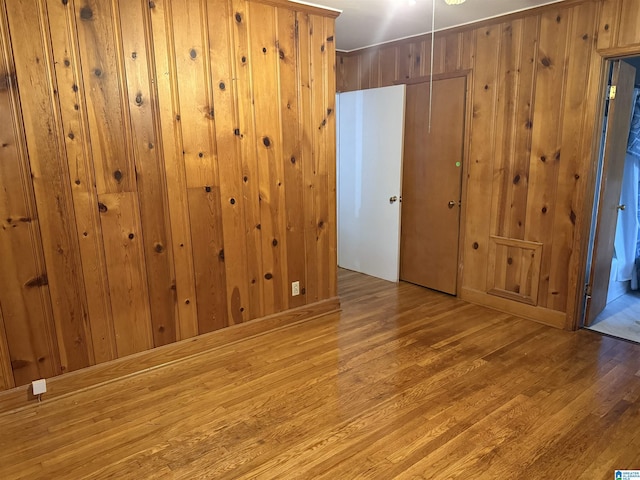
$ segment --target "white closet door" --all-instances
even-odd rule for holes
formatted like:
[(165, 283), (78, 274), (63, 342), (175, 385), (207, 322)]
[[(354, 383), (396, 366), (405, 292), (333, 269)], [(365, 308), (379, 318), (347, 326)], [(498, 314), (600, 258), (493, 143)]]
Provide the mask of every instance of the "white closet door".
[(342, 267), (397, 283), (399, 276), (400, 203), (405, 101), (405, 85), (394, 86), (339, 94), (337, 99), (338, 111), (338, 265)]

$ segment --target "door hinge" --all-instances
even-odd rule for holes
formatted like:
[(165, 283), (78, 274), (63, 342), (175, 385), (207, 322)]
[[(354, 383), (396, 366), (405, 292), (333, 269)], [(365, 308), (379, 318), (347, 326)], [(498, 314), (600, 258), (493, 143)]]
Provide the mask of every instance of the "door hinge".
[(617, 86), (613, 85), (609, 87), (609, 94), (608, 96), (609, 100), (614, 100), (616, 96), (617, 90)]
[(584, 291), (585, 296), (587, 297), (591, 297), (592, 295), (592, 286), (589, 284), (585, 284)]

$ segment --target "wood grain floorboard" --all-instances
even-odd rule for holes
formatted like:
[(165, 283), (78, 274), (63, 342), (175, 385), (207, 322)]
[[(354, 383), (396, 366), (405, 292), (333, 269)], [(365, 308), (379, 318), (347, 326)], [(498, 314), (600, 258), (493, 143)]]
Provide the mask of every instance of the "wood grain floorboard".
[(323, 479), (558, 478), (609, 479), (615, 470), (640, 467), (640, 346), (586, 331), (564, 332), (405, 283), (397, 285), (343, 270), (338, 277), (343, 311), (248, 338), (162, 367), (54, 399), (0, 415), (0, 478), (5, 479), (214, 479)]

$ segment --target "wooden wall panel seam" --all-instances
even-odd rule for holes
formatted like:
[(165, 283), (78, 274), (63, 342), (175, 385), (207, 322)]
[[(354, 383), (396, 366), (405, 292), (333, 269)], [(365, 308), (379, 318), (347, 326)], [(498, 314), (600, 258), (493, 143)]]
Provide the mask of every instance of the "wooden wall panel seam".
[[(90, 160), (90, 143), (88, 123), (85, 113), (85, 95), (83, 82), (79, 81), (81, 77), (77, 32), (73, 10), (57, 2), (49, 1), (48, 8), (49, 21), (54, 22), (61, 10), (65, 28), (58, 27), (51, 30), (53, 51), (56, 71), (61, 116), (63, 129), (69, 132), (66, 136), (66, 148), (74, 208), (76, 215), (76, 232), (80, 249), (83, 276), (87, 293), (87, 305), (91, 331), (95, 362), (99, 363), (117, 358), (111, 303), (106, 276), (106, 263), (99, 217), (94, 168)], [(64, 71), (71, 72), (70, 84), (65, 84)], [(87, 284), (100, 293), (96, 296), (86, 288)], [(57, 34), (65, 38), (60, 39)]]
[[(35, 131), (30, 141), (26, 139), (33, 174), (42, 186), (36, 189), (36, 206), (41, 224), (46, 224), (46, 233), (42, 233), (42, 239), (45, 243), (44, 258), (52, 301), (55, 326), (62, 371), (71, 371), (90, 365), (93, 360), (93, 346), (88, 340), (91, 336), (88, 322), (84, 284), (78, 265), (81, 261), (78, 254), (77, 237), (71, 232), (75, 230), (76, 220), (69, 186), (64, 183), (69, 181), (69, 174), (66, 163), (61, 161), (66, 150), (61, 141), (63, 133), (60, 128), (60, 118), (58, 92), (51, 48), (47, 9), (42, 0), (38, 0), (36, 10), (28, 13), (36, 16), (39, 27), (39, 42), (33, 42), (32, 48), (42, 47), (34, 59), (35, 68), (27, 56), (20, 60), (25, 62), (24, 68), (32, 67), (40, 70), (46, 85), (42, 85), (42, 91), (31, 90), (28, 95), (34, 103), (30, 108), (38, 102), (38, 112), (32, 112), (34, 121), (42, 122), (46, 115), (41, 109), (47, 109), (49, 116), (47, 145), (35, 146), (41, 142)], [(38, 152), (47, 149), (47, 160), (39, 158)], [(34, 161), (38, 163), (37, 172), (33, 171)], [(27, 14), (26, 9), (14, 14)], [(26, 8), (17, 4), (14, 8)], [(30, 152), (33, 146), (35, 153)]]
[[(159, 110), (158, 120), (161, 126), (161, 131), (164, 165), (164, 177), (167, 183), (167, 197), (168, 201), (175, 275), (174, 287), (176, 291), (178, 320), (176, 338), (180, 340), (196, 336), (198, 332), (194, 266), (190, 236), (190, 228), (189, 211), (186, 198), (186, 181), (184, 167), (181, 161), (182, 139), (176, 123), (176, 116), (179, 116), (177, 83), (175, 60), (175, 49), (170, 0), (157, 0), (151, 13), (151, 31), (154, 46), (154, 63), (159, 72), (156, 76)], [(154, 23), (154, 16), (158, 17)]]
[(239, 124), (238, 132), (240, 137), (241, 153), (244, 185), (243, 190), (244, 200), (246, 205), (245, 214), (245, 226), (247, 242), (247, 260), (250, 286), (249, 291), (249, 319), (257, 318), (264, 315), (264, 295), (262, 250), (261, 215), (259, 203), (259, 180), (257, 172), (257, 145), (254, 109), (253, 79), (251, 69), (253, 55), (250, 47), (251, 43), (251, 35), (247, 26), (251, 22), (247, 0), (233, 0), (235, 24), (234, 36), (236, 56), (240, 58), (241, 67), (236, 71), (237, 97), (237, 104)]

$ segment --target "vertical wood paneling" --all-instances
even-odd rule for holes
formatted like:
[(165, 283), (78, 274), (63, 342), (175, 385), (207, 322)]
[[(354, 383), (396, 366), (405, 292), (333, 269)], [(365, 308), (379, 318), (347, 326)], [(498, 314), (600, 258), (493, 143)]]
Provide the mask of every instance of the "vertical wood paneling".
[(11, 364), (11, 360), (7, 340), (7, 333), (4, 324), (2, 309), (0, 305), (0, 391), (12, 388), (15, 386)]
[(314, 173), (316, 178), (314, 191), (315, 197), (315, 217), (311, 234), (315, 233), (315, 245), (317, 260), (317, 274), (315, 279), (307, 278), (308, 284), (315, 281), (318, 299), (329, 297), (329, 277), (331, 269), (329, 264), (330, 232), (330, 224), (328, 198), (329, 192), (329, 168), (327, 158), (327, 129), (328, 101), (326, 94), (327, 88), (327, 77), (324, 73), (328, 60), (328, 53), (325, 45), (327, 36), (324, 26), (324, 18), (313, 14), (310, 18), (310, 31), (311, 99), (311, 115), (313, 162)]
[(514, 119), (508, 119), (512, 122), (515, 131), (510, 153), (512, 157), (512, 171), (507, 183), (510, 191), (507, 196), (508, 200), (504, 207), (508, 209), (504, 231), (506, 237), (523, 240), (525, 235), (527, 196), (529, 181), (529, 171), (536, 83), (535, 81), (538, 63), (536, 62), (539, 30), (539, 17), (535, 16), (521, 19), (521, 36), (519, 57), (516, 67), (517, 82), (518, 86), (515, 101)]
[(238, 121), (234, 103), (236, 93), (232, 31), (233, 14), (229, 0), (217, 0), (207, 6), (208, 20), (209, 50), (213, 88), (213, 104), (218, 163), (224, 244), (223, 256), (226, 280), (228, 319), (230, 323), (235, 324), (248, 320), (249, 284), (247, 265), (247, 244), (236, 240), (245, 236), (245, 202), (243, 197), (242, 166), (240, 155), (240, 136), (233, 133), (238, 126)]
[(377, 85), (372, 85), (372, 88), (392, 85), (398, 77), (397, 74), (397, 61), (398, 55), (396, 47), (392, 46), (379, 48), (380, 56), (379, 62), (380, 66), (380, 83)]
[(495, 141), (495, 156), (493, 184), (491, 228), (492, 235), (505, 236), (505, 215), (509, 212), (511, 191), (509, 184), (519, 183), (512, 174), (513, 146), (517, 125), (513, 122), (520, 85), (519, 71), (522, 39), (522, 25), (520, 20), (500, 25), (501, 45), (500, 54), (497, 72), (497, 97)]
[[(296, 281), (305, 284), (305, 248), (304, 225), (304, 210), (300, 207), (303, 203), (303, 180), (301, 163), (300, 110), (298, 90), (298, 53), (297, 48), (298, 40), (296, 13), (288, 10), (278, 9), (279, 78), (282, 155), (285, 194), (287, 274), (283, 281), (289, 307), (296, 307), (306, 304), (306, 295), (302, 294), (295, 297), (291, 295), (291, 283)], [(296, 135), (284, 135), (284, 132), (294, 132)]]
[(68, 166), (72, 189), (73, 204), (76, 215), (76, 230), (82, 261), (82, 271), (86, 285), (91, 285), (87, 290), (87, 305), (90, 322), (95, 361), (99, 363), (117, 358), (116, 345), (108, 284), (102, 232), (99, 218), (95, 179), (91, 156), (91, 140), (88, 133), (88, 123), (84, 106), (84, 84), (80, 81), (81, 69), (77, 40), (76, 18), (72, 7), (55, 0), (48, 0), (47, 7), (50, 22), (55, 71), (58, 85), (59, 104), (65, 141)]
[(640, 3), (636, 0), (621, 0), (621, 7), (620, 20), (617, 41), (617, 46), (623, 46), (636, 45), (640, 44), (640, 28), (637, 27), (640, 25)]
[(120, 48), (115, 37), (114, 20), (118, 18), (111, 2), (97, 0), (75, 1), (76, 22), (79, 40), (79, 51), (82, 64), (82, 77), (85, 87), (89, 129), (94, 167), (96, 172), (96, 185), (98, 194), (122, 192), (130, 192), (135, 190), (135, 171), (126, 140), (128, 136), (125, 124), (126, 109), (121, 89), (122, 67), (120, 63)]
[(323, 93), (325, 105), (326, 124), (324, 126), (325, 146), (325, 159), (327, 166), (327, 174), (328, 194), (324, 200), (328, 205), (327, 214), (324, 221), (326, 228), (326, 243), (324, 248), (328, 251), (328, 258), (325, 268), (324, 276), (328, 283), (327, 290), (325, 290), (326, 298), (338, 296), (337, 271), (333, 267), (337, 262), (337, 187), (336, 183), (337, 175), (337, 163), (332, 158), (332, 153), (337, 150), (336, 129), (336, 102), (335, 89), (336, 75), (335, 68), (336, 60), (334, 39), (335, 35), (335, 22), (324, 17), (324, 61), (323, 65), (324, 79)]
[[(0, 389), (120, 357), (336, 295), (334, 94), (336, 79), (333, 20), (314, 7), (250, 0), (127, 1), (69, 0), (0, 0), (0, 137), (2, 144), (0, 167), (0, 253), (4, 258), (0, 281)], [(292, 297), (290, 283), (300, 281), (301, 295)], [(297, 16), (307, 19), (301, 36)]]
[(486, 278), (490, 228), (491, 211), (489, 207), (492, 203), (493, 153), (496, 124), (496, 105), (498, 81), (498, 69), (500, 53), (501, 26), (484, 27), (477, 35), (476, 49), (476, 65), (481, 65), (485, 68), (474, 70), (474, 80), (472, 88), (473, 110), (470, 132), (471, 137), (467, 175), (467, 195), (465, 241), (463, 248), (464, 256), (464, 286), (482, 291), (486, 290)]
[(2, 183), (0, 190), (0, 255), (2, 261), (2, 274), (0, 278), (0, 377), (0, 387), (7, 388), (29, 382), (33, 378), (39, 378), (58, 374), (60, 369), (49, 295), (39, 235), (39, 224), (35, 210), (33, 190), (29, 183), (29, 166), (23, 146), (22, 131), (15, 72), (10, 46), (5, 14), (5, 5), (3, 1), (0, 5), (0, 110), (3, 120), (0, 124), (0, 176)]
[(243, 182), (243, 196), (245, 207), (245, 234), (247, 250), (247, 260), (249, 283), (249, 318), (256, 318), (264, 315), (264, 290), (261, 241), (260, 195), (257, 158), (256, 131), (253, 112), (252, 72), (250, 66), (253, 59), (253, 52), (250, 47), (249, 26), (251, 22), (246, 0), (232, 0), (234, 23), (234, 31), (236, 70), (238, 125), (238, 132), (240, 139), (240, 153), (242, 160)]
[(212, 105), (209, 106), (207, 88), (208, 80), (205, 69), (205, 59), (209, 49), (203, 42), (203, 20), (201, 14), (201, 0), (187, 0), (173, 7), (173, 29), (175, 42), (176, 68), (179, 108), (176, 118), (180, 129), (183, 143), (182, 150), (188, 188), (211, 186), (216, 185), (217, 179), (213, 157), (215, 147), (209, 135), (209, 123), (213, 118), (210, 112)]
[(145, 275), (143, 243), (136, 194), (128, 192), (100, 195), (99, 200), (100, 216), (104, 234), (105, 254), (107, 261), (107, 272), (111, 294), (114, 325), (118, 355), (122, 356), (153, 348), (153, 341), (147, 280)]
[(285, 192), (283, 183), (282, 142), (279, 134), (280, 126), (279, 95), (272, 92), (279, 92), (278, 79), (278, 65), (279, 51), (276, 34), (277, 22), (277, 9), (267, 5), (249, 3), (250, 18), (260, 18), (260, 22), (251, 22), (249, 31), (252, 59), (251, 70), (253, 81), (253, 90), (259, 187), (262, 260), (264, 303), (264, 314), (268, 315), (281, 310), (286, 304), (288, 298), (284, 282), (287, 277), (286, 270), (286, 224), (281, 221), (286, 218), (278, 213), (285, 210)]
[(191, 228), (187, 199), (185, 170), (182, 151), (182, 140), (179, 119), (179, 104), (173, 32), (171, 4), (169, 0), (156, 0), (151, 11), (151, 33), (154, 47), (159, 110), (158, 114), (161, 128), (162, 148), (172, 236), (172, 244), (175, 274), (175, 282), (172, 286), (176, 291), (177, 301), (178, 323), (176, 335), (178, 339), (186, 339), (198, 334), (198, 326), (194, 270), (190, 230)]
[(147, 41), (149, 37), (148, 3), (143, 1), (120, 1), (120, 10), (123, 56), (125, 60), (125, 69), (137, 187), (140, 205), (141, 226), (144, 233), (143, 248), (145, 255), (154, 343), (155, 346), (165, 345), (176, 341), (176, 323), (175, 292), (172, 288), (173, 280), (171, 251), (170, 246), (165, 181), (158, 143), (157, 127), (154, 119), (157, 115), (155, 90), (152, 86), (151, 73), (154, 69), (151, 63), (153, 51)]
[(597, 9), (596, 3), (586, 3), (572, 9), (571, 22), (567, 48), (568, 60), (566, 75), (566, 93), (562, 107), (562, 151), (559, 166), (557, 190), (554, 203), (556, 210), (553, 227), (553, 235), (546, 306), (552, 309), (562, 311), (566, 310), (570, 285), (569, 279), (571, 258), (575, 232), (575, 225), (580, 206), (576, 203), (577, 181), (584, 173), (584, 162), (581, 153), (582, 137), (592, 135), (590, 130), (585, 131), (586, 118), (591, 115), (587, 109), (589, 100), (585, 93), (588, 86), (591, 55), (596, 25), (595, 21)]
[(316, 280), (318, 273), (318, 259), (316, 247), (316, 226), (315, 221), (316, 201), (315, 192), (317, 188), (316, 173), (313, 151), (313, 139), (314, 131), (312, 111), (312, 86), (311, 19), (309, 14), (302, 13), (297, 15), (299, 35), (300, 91), (300, 115), (302, 120), (299, 125), (299, 134), (301, 138), (301, 156), (303, 179), (304, 236), (305, 240), (306, 274), (305, 281), (300, 285), (302, 294), (306, 295), (307, 301), (312, 302), (318, 298), (318, 288)]
[(597, 38), (597, 48), (604, 49), (617, 46), (617, 34), (619, 33), (619, 29), (613, 27), (620, 23), (621, 4), (621, 0), (601, 0), (601, 10)]
[[(48, 281), (62, 372), (78, 369), (93, 364), (93, 352), (90, 329), (88, 324), (86, 299), (79, 248), (77, 241), (74, 211), (57, 104), (57, 92), (48, 42), (50, 37), (44, 7), (40, 2), (23, 0), (7, 2), (9, 29), (14, 39), (29, 38), (30, 42), (14, 41), (12, 45), (26, 137), (26, 144), (29, 160), (43, 247), (46, 270), (39, 270), (35, 285)], [(39, 26), (37, 35), (33, 33), (35, 26)]]
[(198, 317), (199, 333), (206, 333), (228, 326), (227, 309), (227, 294), (225, 286), (225, 266), (222, 224), (222, 215), (220, 209), (220, 193), (217, 187), (188, 188), (188, 196), (190, 209), (194, 259), (197, 263), (196, 272), (196, 292), (198, 300)]
[(565, 79), (568, 57), (567, 44), (569, 29), (572, 21), (570, 10), (550, 11), (541, 16), (540, 37), (537, 61), (538, 62), (536, 82), (535, 109), (533, 124), (525, 234), (525, 240), (543, 243), (542, 261), (538, 304), (546, 307), (549, 287), (552, 254), (554, 218), (559, 205), (555, 202), (562, 152), (562, 135), (563, 115), (562, 106), (565, 99), (567, 85)]

